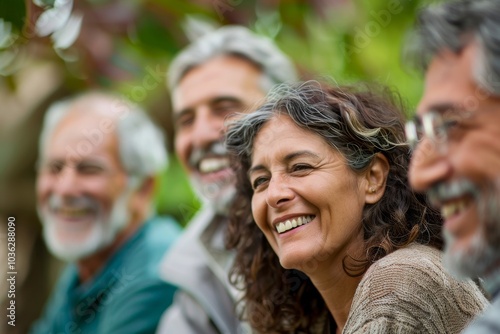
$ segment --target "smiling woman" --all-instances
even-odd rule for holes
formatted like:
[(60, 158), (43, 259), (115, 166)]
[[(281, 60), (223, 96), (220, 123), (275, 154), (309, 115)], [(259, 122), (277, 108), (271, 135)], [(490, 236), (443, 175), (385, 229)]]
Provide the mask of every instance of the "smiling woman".
[(244, 116), (232, 124), (227, 134), (227, 144), (238, 179), (238, 196), (233, 207), (227, 245), (238, 250), (231, 277), (234, 285), (244, 290), (242, 317), (258, 332), (269, 333), (400, 333), (457, 333), (488, 304), (473, 281), (458, 282), (444, 271), (440, 259), (442, 240), (440, 235), (441, 221), (439, 214), (428, 206), (423, 195), (413, 193), (407, 183), (407, 167), (411, 152), (404, 138), (404, 115), (396, 105), (393, 94), (351, 87), (335, 87), (315, 82), (307, 82), (293, 86), (281, 86), (269, 94), (267, 102), (255, 112)]

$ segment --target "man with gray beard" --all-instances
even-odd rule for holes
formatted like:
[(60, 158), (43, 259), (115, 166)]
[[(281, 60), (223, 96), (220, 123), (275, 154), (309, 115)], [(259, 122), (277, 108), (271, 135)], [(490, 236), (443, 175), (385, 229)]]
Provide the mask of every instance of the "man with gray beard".
[(46, 113), (40, 140), (40, 154), (37, 183), (38, 210), (43, 226), (43, 233), (47, 246), (53, 255), (69, 263), (55, 288), (42, 316), (31, 329), (31, 333), (41, 334), (54, 333), (84, 333), (95, 334), (124, 333), (154, 333), (162, 313), (172, 303), (175, 287), (161, 280), (158, 273), (158, 265), (164, 253), (180, 233), (180, 227), (169, 217), (158, 217), (153, 214), (152, 199), (155, 175), (165, 168), (167, 159), (163, 136), (143, 111), (119, 97), (99, 92), (91, 92), (53, 104)]
[(296, 80), (295, 69), (289, 59), (268, 39), (257, 35), (240, 26), (225, 26), (203, 36), (184, 49), (171, 63), (168, 75), (168, 83), (172, 97), (176, 152), (194, 188), (204, 203), (203, 209), (189, 224), (182, 237), (167, 254), (162, 263), (162, 275), (165, 280), (178, 286), (180, 290), (176, 295), (174, 303), (163, 316), (158, 333), (206, 334), (217, 333), (235, 334), (244, 332), (244, 327), (238, 319), (235, 305), (240, 296), (227, 280), (234, 256), (224, 248), (225, 231), (228, 220), (227, 214), (235, 193), (234, 176), (224, 144), (224, 125), (228, 117), (236, 113), (250, 112), (264, 97), (273, 84)]
[(415, 120), (408, 123), (406, 128), (409, 141), (415, 146), (409, 173), (410, 184), (418, 191), (427, 192), (432, 203), (440, 209), (445, 220), (443, 228), (446, 239), (444, 262), (451, 272), (460, 277), (480, 277), (492, 302), (490, 308), (467, 329), (464, 333), (500, 333), (500, 122), (500, 0), (461, 0), (428, 7), (420, 13), (415, 33), (409, 44), (409, 49), (417, 62), (426, 72), (424, 95), (419, 104)]

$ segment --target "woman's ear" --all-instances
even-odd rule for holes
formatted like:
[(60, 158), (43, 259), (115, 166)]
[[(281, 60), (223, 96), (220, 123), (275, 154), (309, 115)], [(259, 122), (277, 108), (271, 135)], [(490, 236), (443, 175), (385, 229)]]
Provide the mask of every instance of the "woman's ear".
[(365, 193), (365, 202), (371, 204), (378, 202), (382, 197), (385, 191), (386, 182), (389, 171), (390, 166), (388, 161), (386, 157), (381, 153), (377, 153), (373, 159), (371, 164), (365, 175), (366, 180)]

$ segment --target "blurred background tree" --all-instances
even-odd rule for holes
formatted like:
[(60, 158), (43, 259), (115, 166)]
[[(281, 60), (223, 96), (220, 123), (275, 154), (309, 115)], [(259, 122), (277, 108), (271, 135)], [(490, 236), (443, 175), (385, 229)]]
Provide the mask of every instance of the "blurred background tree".
[[(53, 101), (87, 89), (101, 87), (118, 91), (133, 101), (144, 106), (167, 133), (171, 150), (173, 130), (170, 115), (169, 97), (165, 85), (165, 73), (172, 58), (189, 40), (214, 27), (227, 24), (241, 24), (271, 38), (295, 61), (303, 78), (328, 77), (340, 83), (363, 81), (380, 82), (400, 92), (412, 110), (422, 92), (422, 77), (403, 68), (401, 54), (403, 40), (422, 1), (398, 0), (194, 0), (190, 1), (178, 0), (0, 0), (0, 220), (6, 222), (9, 215), (17, 218), (17, 327), (3, 329), (4, 321), (0, 324), (0, 332), (25, 333), (33, 320), (37, 317), (58, 274), (61, 265), (47, 254), (40, 233), (40, 224), (36, 215), (34, 191), (38, 138), (45, 109)], [(172, 155), (170, 167), (160, 178), (157, 194), (158, 212), (173, 215), (184, 225), (200, 206), (191, 189), (176, 159)], [(6, 300), (6, 280), (0, 282), (0, 305)], [(0, 266), (5, 269), (6, 251), (3, 246), (0, 252)], [(3, 244), (6, 229), (0, 231)]]

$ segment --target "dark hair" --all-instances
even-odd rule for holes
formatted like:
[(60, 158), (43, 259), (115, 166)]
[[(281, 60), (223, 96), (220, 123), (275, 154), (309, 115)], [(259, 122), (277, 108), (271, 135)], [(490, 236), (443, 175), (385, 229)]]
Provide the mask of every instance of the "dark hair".
[(440, 214), (428, 206), (424, 195), (414, 193), (407, 183), (407, 169), (411, 153), (404, 136), (404, 115), (396, 105), (401, 103), (397, 96), (386, 89), (378, 93), (373, 89), (368, 90), (357, 87), (338, 87), (311, 81), (292, 86), (282, 85), (271, 92), (266, 103), (256, 111), (244, 116), (231, 125), (227, 133), (227, 145), (237, 177), (237, 195), (231, 211), (227, 237), (227, 247), (237, 251), (230, 278), (234, 285), (244, 289), (244, 309), (242, 314), (256, 330), (267, 333), (290, 333), (307, 332), (327, 314), (325, 303), (316, 289), (302, 272), (282, 268), (278, 258), (253, 219), (250, 205), (253, 192), (247, 175), (251, 162), (253, 141), (263, 125), (278, 114), (288, 115), (298, 126), (318, 135), (344, 156), (350, 168), (358, 174), (369, 167), (375, 155), (381, 153), (386, 157), (390, 165), (384, 195), (377, 203), (364, 206), (362, 220), (366, 254), (364, 259), (344, 258), (344, 271), (351, 276), (362, 275), (371, 264), (386, 255), (413, 242), (430, 245), (438, 248), (442, 247)]
[(433, 57), (440, 52), (447, 49), (459, 54), (463, 48), (473, 41), (478, 42), (479, 52), (474, 69), (474, 77), (478, 85), (493, 95), (500, 96), (500, 0), (458, 0), (430, 6), (421, 10), (418, 16), (415, 30), (410, 36), (406, 49), (406, 53), (411, 63), (424, 70)]

